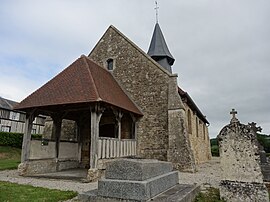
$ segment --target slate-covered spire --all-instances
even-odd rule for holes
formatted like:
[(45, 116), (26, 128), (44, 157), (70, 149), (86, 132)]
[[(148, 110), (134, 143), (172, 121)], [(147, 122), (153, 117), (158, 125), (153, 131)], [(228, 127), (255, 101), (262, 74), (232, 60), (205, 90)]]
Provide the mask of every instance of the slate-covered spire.
[(147, 54), (150, 56), (163, 67), (172, 73), (172, 71), (171, 67), (173, 64), (175, 60), (171, 54), (166, 43), (160, 27), (158, 23), (156, 23), (151, 41), (149, 49)]

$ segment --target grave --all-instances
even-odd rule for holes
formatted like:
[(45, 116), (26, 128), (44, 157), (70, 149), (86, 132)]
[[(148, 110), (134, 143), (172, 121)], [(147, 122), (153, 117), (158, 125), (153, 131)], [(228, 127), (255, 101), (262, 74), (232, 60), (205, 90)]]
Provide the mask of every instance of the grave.
[(199, 187), (192, 185), (179, 185), (178, 171), (173, 171), (173, 167), (172, 163), (150, 159), (123, 159), (112, 162), (106, 169), (105, 178), (98, 180), (98, 189), (87, 192), (79, 195), (79, 200), (84, 201), (150, 201), (181, 201), (180, 198), (185, 198), (185, 201), (192, 201), (199, 190)]
[(256, 130), (250, 125), (241, 124), (239, 120), (236, 117), (237, 112), (233, 109), (231, 112), (232, 116), (230, 123), (223, 128), (219, 134), (218, 138), (220, 149), (220, 159), (222, 171), (222, 179), (220, 185), (220, 193), (221, 197), (227, 201), (234, 202), (242, 202), (240, 201), (249, 202), (254, 201), (267, 202), (269, 201), (268, 192), (264, 183), (263, 182), (263, 177), (261, 167), (260, 150), (259, 145), (256, 134), (257, 130)]

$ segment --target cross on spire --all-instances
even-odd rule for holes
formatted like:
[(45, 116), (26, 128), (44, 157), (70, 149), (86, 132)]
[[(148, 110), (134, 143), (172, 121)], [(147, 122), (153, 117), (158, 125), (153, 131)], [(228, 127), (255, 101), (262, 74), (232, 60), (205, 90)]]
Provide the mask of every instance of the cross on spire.
[(159, 6), (158, 8), (158, 3), (159, 2), (155, 1), (155, 5), (156, 5), (154, 9), (156, 10), (156, 23), (158, 23), (158, 12)]
[(230, 122), (232, 123), (236, 123), (240, 121), (236, 118), (237, 111), (235, 109), (231, 109), (233, 110), (229, 113), (232, 114), (232, 118)]

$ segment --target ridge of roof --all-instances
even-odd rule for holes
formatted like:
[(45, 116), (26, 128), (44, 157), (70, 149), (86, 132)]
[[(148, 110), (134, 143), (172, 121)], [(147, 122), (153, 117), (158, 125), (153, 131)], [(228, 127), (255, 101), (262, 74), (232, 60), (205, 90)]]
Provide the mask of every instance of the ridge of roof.
[(97, 96), (97, 101), (101, 100), (100, 99), (100, 96), (95, 83), (91, 73), (89, 65), (86, 60), (89, 59), (84, 55), (80, 56), (82, 57), (85, 64), (88, 68), (86, 68), (88, 72), (89, 76), (89, 78), (90, 78), (93, 85), (94, 90)]
[(110, 29), (114, 30), (117, 34), (118, 34), (124, 39), (137, 50), (145, 57), (149, 60), (157, 67), (162, 71), (168, 75), (169, 76), (174, 75), (166, 69), (165, 69), (157, 62), (153, 59), (145, 52), (133, 42), (121, 32), (115, 27), (112, 25), (111, 24), (99, 40), (91, 51), (88, 55), (89, 57), (91, 54), (95, 49), (100, 42), (108, 31)]
[(11, 110), (13, 110), (13, 108), (17, 103), (18, 102), (14, 101), (4, 98), (0, 96), (0, 108)]
[(186, 97), (188, 102), (189, 102), (191, 106), (189, 107), (192, 108), (197, 112), (199, 117), (206, 123), (209, 124), (208, 120), (206, 118), (197, 106), (193, 100), (187, 92), (182, 89), (178, 86), (178, 92), (180, 95), (180, 97)]

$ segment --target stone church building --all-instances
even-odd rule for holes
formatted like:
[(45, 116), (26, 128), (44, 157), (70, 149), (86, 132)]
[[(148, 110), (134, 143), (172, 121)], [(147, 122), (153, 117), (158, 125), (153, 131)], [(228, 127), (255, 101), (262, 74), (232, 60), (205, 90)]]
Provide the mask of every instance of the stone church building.
[[(207, 161), (211, 158), (209, 136), (207, 127), (209, 123), (187, 92), (181, 89), (177, 83), (177, 74), (173, 74), (172, 67), (175, 60), (169, 50), (159, 25), (156, 23), (148, 52), (146, 53), (113, 26), (109, 27), (88, 56), (83, 55), (39, 89), (30, 95), (17, 105), (16, 109), (26, 112), (26, 128), (24, 137), (21, 163), (19, 169), (22, 175), (30, 175), (35, 173), (50, 172), (71, 168), (88, 168), (90, 177), (94, 175), (99, 169), (103, 169), (107, 161), (121, 157), (127, 157), (152, 158), (172, 162), (176, 169), (194, 172), (197, 164)], [(50, 138), (45, 138), (41, 140), (31, 140), (31, 129), (34, 118), (40, 114), (48, 116), (53, 120), (52, 134)], [(64, 120), (72, 121), (75, 126), (74, 137), (65, 138), (63, 127)]]

